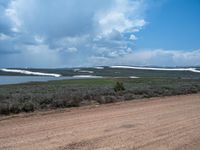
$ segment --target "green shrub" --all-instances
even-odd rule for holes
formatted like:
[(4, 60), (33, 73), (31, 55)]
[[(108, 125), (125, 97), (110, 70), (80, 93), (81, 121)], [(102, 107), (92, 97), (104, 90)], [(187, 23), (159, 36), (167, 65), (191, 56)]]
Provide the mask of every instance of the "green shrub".
[(25, 102), (22, 108), (23, 111), (26, 112), (33, 112), (35, 109), (34, 104), (30, 102), (26, 102), (26, 104)]
[(44, 98), (40, 100), (39, 104), (42, 105), (47, 105), (52, 103), (53, 101), (53, 99), (51, 98)]
[(57, 99), (58, 100), (53, 100), (52, 104), (50, 105), (54, 108), (63, 108), (67, 107), (67, 102), (65, 100)]
[(3, 100), (7, 99), (7, 97), (3, 95), (0, 95), (0, 101)]
[(68, 107), (79, 107), (82, 101), (83, 101), (83, 97), (80, 95), (76, 95), (72, 97), (72, 98), (68, 103)]
[(135, 99), (135, 95), (130, 93), (128, 93), (124, 95), (124, 99), (128, 101), (128, 100), (132, 100)]
[(120, 91), (124, 91), (125, 89), (124, 84), (123, 86), (123, 82), (116, 82), (115, 86), (114, 87), (114, 91), (116, 92)]
[(10, 114), (9, 105), (8, 103), (1, 103), (0, 106), (0, 114), (6, 115)]
[(11, 104), (10, 108), (9, 108), (11, 113), (17, 114), (21, 112), (21, 109), (20, 104), (14, 103), (15, 104)]
[(112, 103), (117, 102), (117, 97), (115, 96), (104, 96), (105, 100), (105, 103)]

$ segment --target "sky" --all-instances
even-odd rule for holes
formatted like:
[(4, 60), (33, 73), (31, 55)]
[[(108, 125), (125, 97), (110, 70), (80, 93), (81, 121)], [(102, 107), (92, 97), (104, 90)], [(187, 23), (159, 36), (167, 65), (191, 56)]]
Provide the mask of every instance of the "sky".
[(200, 66), (200, 0), (55, 0), (0, 0), (0, 68), (26, 67), (45, 68), (78, 67), (101, 66), (120, 65), (143, 66)]

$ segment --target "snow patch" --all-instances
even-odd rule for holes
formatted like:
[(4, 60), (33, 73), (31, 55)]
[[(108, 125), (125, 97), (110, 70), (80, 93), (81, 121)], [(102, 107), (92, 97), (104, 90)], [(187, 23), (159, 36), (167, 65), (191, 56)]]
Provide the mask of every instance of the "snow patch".
[(99, 69), (100, 70), (105, 68), (103, 67), (92, 67), (95, 69)]
[(129, 78), (134, 79), (138, 79), (139, 77), (134, 76), (130, 76)]
[(24, 70), (10, 69), (0, 69), (0, 70), (4, 72), (19, 73), (28, 75), (32, 75), (45, 76), (62, 77), (61, 76), (60, 74), (46, 73), (39, 72), (35, 72)]
[(148, 70), (163, 71), (188, 71), (198, 73), (200, 73), (200, 70), (198, 70), (195, 68), (159, 68), (145, 67), (140, 67), (126, 66), (110, 66), (110, 68), (116, 68), (129, 69), (133, 69), (144, 70)]
[(94, 73), (94, 71), (84, 70), (78, 69), (74, 69), (74, 72), (86, 73), (90, 73), (90, 74)]
[(95, 72), (93, 71), (81, 70), (77, 72), (84, 73), (90, 73), (91, 74)]

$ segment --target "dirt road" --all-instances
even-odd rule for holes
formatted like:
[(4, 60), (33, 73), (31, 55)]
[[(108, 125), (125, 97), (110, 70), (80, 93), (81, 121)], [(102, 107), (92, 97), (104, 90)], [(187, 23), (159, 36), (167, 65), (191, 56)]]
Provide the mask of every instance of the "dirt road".
[(79, 150), (91, 150), (95, 149), (104, 150), (109, 150), (113, 149), (120, 150), (132, 150), (136, 149), (153, 150), (200, 150), (200, 94), (195, 95), (179, 96), (160, 98), (155, 98), (148, 101), (143, 100), (135, 102), (128, 102), (115, 104), (105, 105), (93, 108), (79, 108), (67, 110), (61, 112), (49, 113), (45, 114), (41, 113), (37, 113), (31, 116), (27, 117), (20, 116), (0, 121), (0, 149), (14, 149), (19, 150), (44, 149)]

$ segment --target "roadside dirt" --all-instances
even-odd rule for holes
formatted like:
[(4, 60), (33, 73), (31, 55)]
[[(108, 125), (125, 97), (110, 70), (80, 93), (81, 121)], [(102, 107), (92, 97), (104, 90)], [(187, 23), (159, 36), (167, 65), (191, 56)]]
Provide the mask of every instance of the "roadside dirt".
[(57, 149), (64, 150), (92, 150), (96, 149), (101, 150), (163, 150), (200, 150), (200, 94), (196, 94), (194, 95), (178, 96), (159, 98), (154, 98), (150, 100), (132, 101), (121, 103), (106, 105), (90, 108), (83, 108), (67, 109), (61, 112), (49, 113), (37, 113), (27, 117), (20, 116), (0, 121), (0, 149), (21, 150), (43, 150), (48, 149), (53, 150)]

